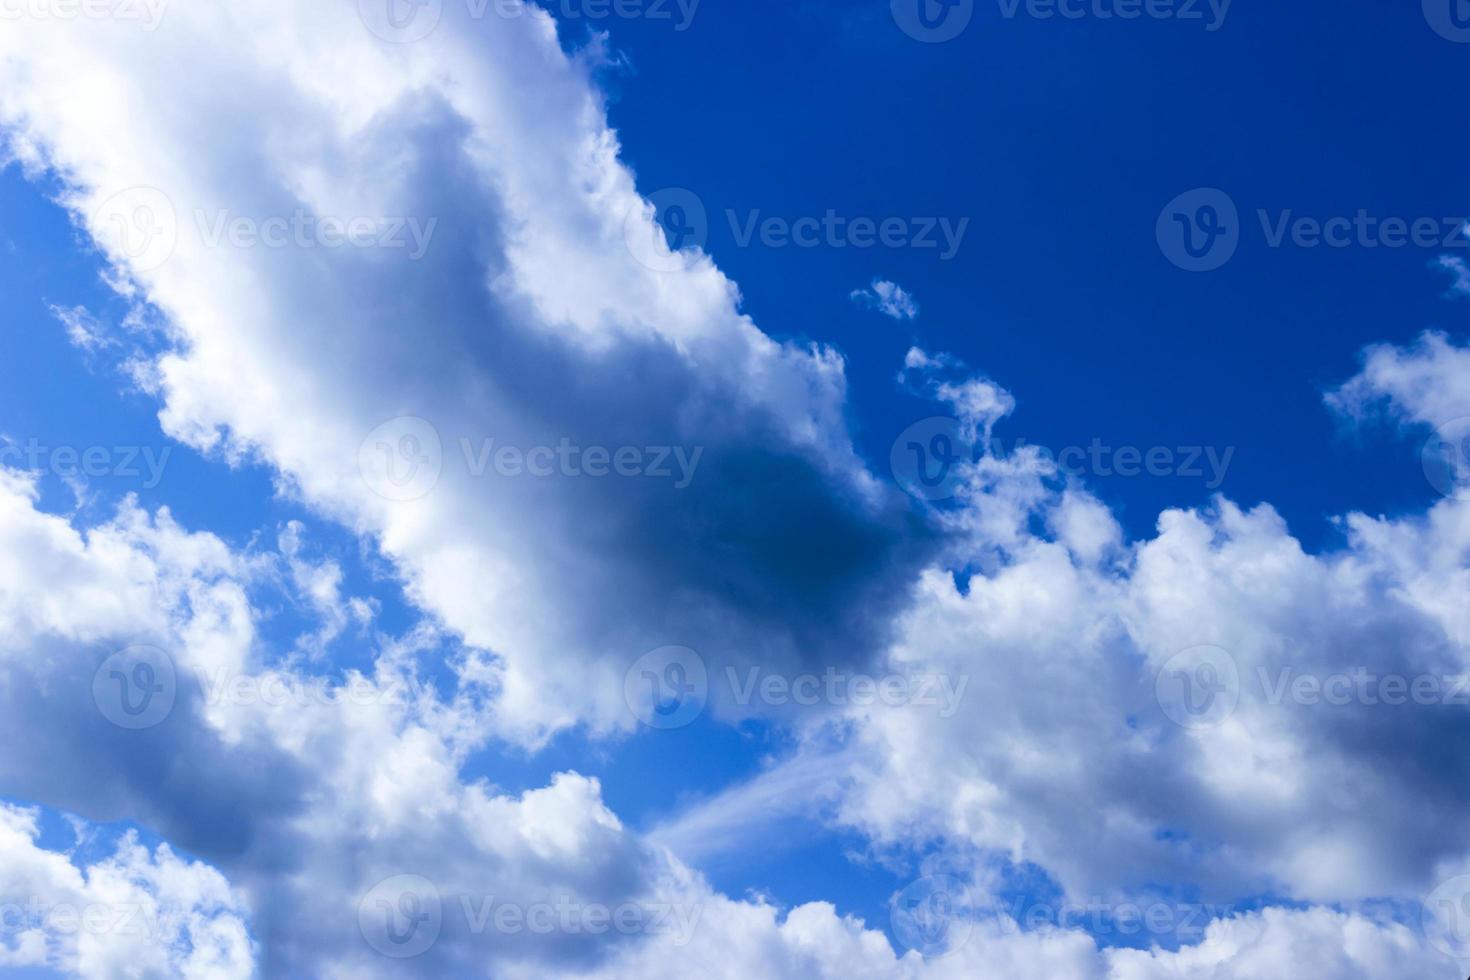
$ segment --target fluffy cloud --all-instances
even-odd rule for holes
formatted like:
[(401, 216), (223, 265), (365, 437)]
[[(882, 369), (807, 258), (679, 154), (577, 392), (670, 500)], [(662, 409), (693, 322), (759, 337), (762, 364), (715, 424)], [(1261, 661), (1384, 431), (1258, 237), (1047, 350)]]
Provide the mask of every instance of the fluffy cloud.
[(869, 288), (852, 291), (850, 297), (854, 302), (875, 310), (896, 320), (912, 320), (917, 318), (919, 311), (918, 304), (911, 295), (895, 282), (875, 278)]
[(448, 3), (436, 31), (413, 44), (386, 43), (364, 25), (353, 0), (252, 5), (248, 30), (228, 6), (182, 6), (151, 33), (119, 20), (36, 21), (0, 37), (0, 117), (18, 159), (64, 178), (63, 202), (116, 265), (124, 290), (157, 306), (173, 337), (140, 374), (163, 400), (162, 424), (176, 438), (228, 458), (254, 456), (276, 467), (287, 490), (378, 542), (400, 569), (414, 598), (472, 644), (495, 652), (505, 730), (529, 742), (582, 720), (603, 731), (632, 723), (620, 696), (622, 672), (643, 652), (673, 643), (695, 645), (712, 663), (872, 660), (929, 546), (893, 489), (874, 479), (855, 457), (842, 417), (846, 381), (835, 351), (773, 343), (739, 312), (737, 289), (699, 252), (672, 254), (625, 167), (588, 72), (597, 50), (567, 55), (540, 9), (507, 18)]
[[(0, 755), (0, 790), (100, 820), (135, 820), (210, 867), (126, 843), (113, 860), (84, 872), (37, 846), (33, 817), (4, 810), (3, 859), (67, 902), (123, 877), (149, 895), (213, 911), (157, 967), (230, 976), (249, 936), (266, 975), (544, 975), (1230, 977), (1301, 974), (1385, 978), (1439, 970), (1439, 954), (1368, 900), (1408, 907), (1466, 865), (1464, 717), (1454, 704), (1281, 695), (1297, 677), (1432, 677), (1451, 687), (1468, 670), (1470, 510), (1456, 498), (1400, 520), (1348, 515), (1338, 549), (1309, 555), (1268, 505), (1165, 512), (1152, 540), (1128, 543), (1108, 509), (1030, 450), (965, 464), (953, 504), (904, 502), (856, 457), (844, 423), (845, 373), (836, 351), (773, 343), (739, 312), (738, 290), (700, 252), (671, 253), (625, 167), (589, 74), (598, 50), (566, 53), (544, 13), (482, 18), (449, 3), (436, 30), (409, 44), (382, 40), (348, 0), (306, 3), (179, 6), (152, 32), (122, 21), (34, 21), (0, 35), (0, 120), (16, 159), (62, 178), (62, 202), (108, 257), (120, 292), (155, 309), (170, 335), (134, 373), (159, 396), (166, 431), (205, 452), (268, 463), (285, 491), (380, 545), (430, 620), (410, 636), (375, 639), (366, 673), (303, 668), (372, 610), (344, 595), (340, 569), (308, 558), (300, 526), (286, 528), (274, 553), (242, 553), (128, 502), (109, 523), (85, 528), (40, 511), (27, 480), (0, 470), (0, 737), (47, 751)], [(675, 642), (697, 646), (713, 666), (874, 668), (968, 679), (963, 711), (860, 705), (808, 722), (798, 758), (643, 840), (608, 810), (596, 781), (570, 771), (519, 795), (461, 777), (467, 758), (497, 737), (534, 744), (569, 724), (606, 734), (630, 725), (622, 674), (639, 652)], [(1198, 944), (1105, 950), (1083, 930), (982, 920), (952, 957), (901, 956), (877, 929), (819, 902), (788, 910), (718, 895), (665, 847), (736, 846), (763, 810), (836, 758), (819, 794), (830, 818), (863, 832), (880, 852), (942, 848), (984, 895), (1033, 870), (1068, 896), (1334, 905), (1225, 915)], [(1412, 350), (1376, 349), (1331, 402), (1350, 415), (1382, 402), (1414, 424), (1470, 414), (1466, 351), (1433, 334)], [(905, 366), (977, 441), (1015, 406), (1004, 388), (915, 349)], [(5, 954), (106, 976), (126, 947), (67, 940), (26, 931)], [(286, 587), (320, 625), (285, 654), (259, 637), (255, 593)], [(449, 645), (452, 690), (424, 684), (419, 659)], [(880, 281), (872, 295), (902, 317), (912, 300)], [(168, 697), (162, 718), (131, 696), (130, 682)]]
[(164, 844), (151, 853), (130, 834), (120, 841), (113, 856), (81, 867), (65, 855), (40, 847), (36, 812), (0, 804), (0, 967), (44, 967), (86, 977), (189, 978), (246, 978), (253, 974), (253, 956), (240, 903), (221, 873), (200, 863), (182, 861)]

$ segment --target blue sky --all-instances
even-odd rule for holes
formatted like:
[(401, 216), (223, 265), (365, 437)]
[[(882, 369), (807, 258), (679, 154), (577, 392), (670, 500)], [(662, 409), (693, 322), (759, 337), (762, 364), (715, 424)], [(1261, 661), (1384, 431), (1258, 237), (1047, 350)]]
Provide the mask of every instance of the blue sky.
[[(384, 39), (380, 10), (369, 0), (249, 16), (174, 9), (145, 31), (126, 2), (74, 21), (34, 2), (1, 25), (0, 236), (0, 284), (10, 356), (0, 360), (1, 499), (10, 569), (0, 569), (0, 715), (44, 760), (0, 763), (0, 860), (25, 870), (0, 903), (123, 902), (106, 885), (121, 866), (143, 901), (185, 912), (187, 930), (140, 952), (113, 932), (33, 936), (0, 918), (4, 975), (120, 975), (131, 961), (160, 976), (415, 975), (460, 970), (567, 976), (795, 975), (1149, 977), (1287, 975), (1310, 962), (1344, 979), (1464, 966), (1470, 933), (1427, 896), (1470, 894), (1458, 747), (1470, 732), (1449, 698), (1397, 707), (1361, 694), (1327, 709), (1308, 692), (1273, 698), (1266, 678), (1406, 675), (1454, 687), (1470, 668), (1464, 471), (1436, 488), (1420, 463), (1432, 431), (1456, 441), (1470, 412), (1467, 142), (1451, 100), (1470, 53), (1429, 4), (1192, 5), (1201, 19), (1113, 17), (1118, 1), (1067, 5), (1075, 19), (961, 0), (958, 36), (931, 44), (903, 30), (909, 0), (808, 0), (772, 9), (717, 1), (624, 17), (553, 2), (550, 24), (443, 0), (425, 37)], [(492, 935), (449, 919), (416, 957), (385, 953), (363, 909), (405, 874), (443, 899), (670, 903), (705, 916), (693, 938)], [(460, 439), (700, 450), (687, 484), (563, 473), (541, 481), (464, 472)], [(953, 712), (740, 701), (734, 679), (748, 670), (784, 681), (822, 673), (964, 682)], [(433, 222), (422, 253), (207, 242), (209, 209), (260, 228), (292, 212)], [(178, 675), (177, 706), (150, 731), (127, 731), (80, 683), (138, 644), (161, 651)], [(707, 675), (693, 723), (660, 731), (625, 693), (654, 649), (689, 649)], [(202, 693), (218, 673), (412, 690), (410, 702), (271, 708)], [(955, 468), (955, 493), (923, 500), (890, 467), (915, 423), (938, 416), (955, 435), (997, 445)], [(177, 218), (173, 254), (148, 268), (107, 237), (109, 203), (145, 184)], [(1182, 269), (1168, 235), (1175, 200), (1202, 231), (1200, 202), (1230, 203), (1232, 253), (1210, 272)], [(397, 501), (365, 460), (433, 433), (436, 485)], [(1123, 476), (1085, 462), (1070, 476), (1021, 446), (1102, 450), (1109, 466), (1157, 451), (1169, 472)], [(1219, 681), (1232, 707), (1203, 727), (1165, 694), (1169, 678)], [(1362, 216), (1346, 245), (1303, 245), (1301, 224)], [(1384, 245), (1384, 219), (1434, 226), (1433, 242)], [(99, 471), (77, 479), (57, 448), (98, 451)], [(1174, 918), (1138, 932), (1118, 921), (1150, 902)], [(809, 247), (783, 240), (800, 223), (840, 228)], [(909, 313), (891, 316), (861, 290), (908, 297)], [(88, 65), (64, 90), (43, 62)], [(894, 244), (856, 244), (886, 221)]]

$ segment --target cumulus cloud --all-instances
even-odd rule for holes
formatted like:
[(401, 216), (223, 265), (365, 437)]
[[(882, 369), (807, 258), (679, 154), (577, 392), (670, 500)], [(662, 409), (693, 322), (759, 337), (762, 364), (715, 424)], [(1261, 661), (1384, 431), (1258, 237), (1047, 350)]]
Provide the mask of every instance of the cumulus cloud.
[[(859, 459), (846, 429), (844, 361), (833, 349), (774, 343), (738, 310), (738, 291), (700, 251), (672, 251), (624, 165), (591, 76), (598, 50), (567, 54), (545, 13), (479, 19), (449, 3), (436, 29), (410, 44), (383, 40), (349, 0), (303, 3), (175, 6), (156, 32), (115, 20), (37, 21), (0, 35), (0, 117), (12, 157), (62, 179), (61, 202), (110, 262), (115, 287), (167, 330), (166, 343), (129, 368), (159, 397), (164, 430), (203, 452), (269, 464), (285, 492), (378, 545), (427, 619), (407, 637), (373, 638), (361, 673), (318, 663), (370, 611), (289, 525), (272, 553), (241, 552), (129, 500), (110, 521), (87, 528), (39, 510), (33, 483), (0, 470), (0, 737), (47, 751), (0, 755), (0, 790), (100, 821), (134, 820), (171, 843), (150, 853), (128, 840), (108, 865), (83, 870), (37, 846), (33, 816), (0, 810), (4, 858), (59, 895), (77, 897), (120, 876), (155, 898), (185, 893), (210, 916), (145, 967), (234, 976), (247, 933), (265, 975), (1028, 976), (1146, 978), (1296, 974), (1389, 979), (1443, 966), (1417, 930), (1375, 915), (1376, 898), (1412, 909), (1437, 882), (1466, 869), (1464, 715), (1449, 702), (1308, 701), (1292, 678), (1465, 676), (1470, 510), (1452, 496), (1409, 518), (1344, 517), (1339, 548), (1309, 555), (1269, 505), (1164, 512), (1152, 539), (1128, 543), (1109, 509), (1032, 450), (963, 461), (953, 503), (930, 508), (903, 499)], [(520, 794), (462, 778), (467, 758), (498, 737), (535, 745), (572, 724), (606, 735), (632, 726), (621, 682), (636, 655), (672, 643), (694, 644), (712, 665), (862, 668), (969, 680), (962, 712), (863, 703), (807, 721), (798, 756), (643, 837), (626, 829), (591, 778), (569, 771)], [(675, 852), (726, 847), (818, 770), (824, 819), (861, 831), (878, 850), (970, 856), (979, 892), (1035, 872), (1067, 896), (1193, 896), (1221, 908), (1259, 899), (1264, 911), (1221, 916), (1199, 943), (1105, 950), (1087, 931), (983, 919), (951, 958), (898, 952), (878, 928), (817, 902), (790, 909), (718, 895)], [(1375, 348), (1330, 403), (1353, 417), (1378, 405), (1416, 425), (1470, 413), (1467, 352), (1432, 333), (1412, 349)], [(1015, 408), (1012, 394), (949, 357), (912, 350), (903, 375), (979, 443)], [(38, 931), (6, 944), (5, 955), (103, 976), (127, 949)], [(296, 649), (273, 650), (257, 629), (259, 589), (283, 588), (320, 623)], [(898, 320), (918, 313), (902, 288), (881, 279), (857, 295)], [(448, 649), (448, 689), (424, 682), (420, 660)], [(530, 928), (531, 908), (558, 917), (571, 905), (579, 927)], [(584, 916), (627, 909), (634, 926), (593, 931)], [(1197, 682), (1210, 696), (1198, 703), (1168, 687)]]
[[(871, 660), (928, 547), (896, 491), (874, 479), (855, 455), (842, 418), (846, 379), (835, 351), (773, 343), (736, 309), (736, 288), (698, 251), (671, 256), (618, 154), (585, 56), (564, 54), (547, 14), (478, 18), (451, 4), (433, 33), (414, 44), (388, 44), (363, 25), (350, 1), (304, 6), (282, 2), (254, 8), (260, 30), (243, 31), (226, 6), (171, 10), (165, 27), (150, 34), (116, 21), (39, 22), (0, 40), (0, 113), (19, 159), (65, 178), (64, 202), (134, 290), (167, 320), (173, 341), (143, 373), (162, 399), (164, 429), (200, 450), (272, 464), (290, 492), (375, 540), (400, 569), (414, 598), (472, 644), (495, 652), (507, 730), (531, 743), (578, 721), (606, 731), (631, 723), (618, 691), (623, 670), (644, 651), (681, 641), (714, 662)], [(409, 228), (433, 231), (409, 249)], [(242, 94), (271, 113), (244, 112)], [(654, 257), (628, 243), (656, 241)], [(179, 76), (212, 80), (180, 89)]]
[(218, 870), (178, 858), (166, 844), (150, 853), (131, 832), (119, 841), (113, 855), (89, 865), (81, 865), (64, 854), (41, 847), (36, 811), (0, 804), (0, 966), (44, 968), (87, 977), (192, 978), (244, 978), (253, 975), (253, 957), (241, 903)]
[(919, 311), (918, 305), (912, 296), (896, 283), (875, 277), (869, 288), (856, 290), (850, 294), (850, 298), (860, 305), (877, 311), (896, 320), (912, 320), (918, 317)]

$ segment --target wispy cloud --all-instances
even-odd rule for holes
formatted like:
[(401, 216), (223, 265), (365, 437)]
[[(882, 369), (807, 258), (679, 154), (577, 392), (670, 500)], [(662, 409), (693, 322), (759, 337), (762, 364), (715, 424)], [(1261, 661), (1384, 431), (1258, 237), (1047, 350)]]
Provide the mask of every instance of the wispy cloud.
[(876, 310), (896, 320), (913, 320), (919, 315), (919, 306), (912, 296), (898, 284), (888, 280), (874, 279), (870, 287), (853, 291), (849, 296), (853, 301), (864, 307)]

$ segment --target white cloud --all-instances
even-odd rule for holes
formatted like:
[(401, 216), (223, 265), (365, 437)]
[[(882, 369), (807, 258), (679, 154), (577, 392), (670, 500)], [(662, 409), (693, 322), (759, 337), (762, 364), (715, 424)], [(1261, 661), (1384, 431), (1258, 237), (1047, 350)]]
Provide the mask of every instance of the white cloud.
[(856, 290), (850, 294), (850, 298), (858, 304), (877, 311), (896, 320), (912, 320), (918, 317), (919, 311), (918, 305), (911, 295), (896, 283), (875, 277), (869, 288)]
[[(172, 330), (173, 348), (133, 371), (162, 397), (164, 429), (181, 440), (229, 458), (256, 457), (275, 467), (288, 491), (378, 542), (400, 571), (414, 600), (497, 660), (505, 731), (529, 743), (582, 720), (603, 731), (633, 724), (618, 692), (622, 673), (641, 653), (693, 635), (710, 662), (871, 659), (928, 545), (914, 538), (901, 499), (857, 460), (843, 422), (845, 376), (835, 351), (774, 343), (736, 310), (737, 290), (703, 255), (690, 251), (667, 273), (643, 265), (626, 246), (630, 224), (655, 239), (653, 216), (622, 165), (585, 57), (564, 55), (546, 14), (476, 19), (451, 3), (433, 34), (414, 44), (386, 44), (363, 27), (350, 0), (307, 5), (276, 0), (251, 6), (248, 30), (227, 5), (178, 7), (154, 33), (111, 21), (41, 22), (0, 37), (0, 119), (18, 155), (65, 178), (64, 203), (118, 266), (123, 288), (154, 302)], [(547, 452), (565, 444), (579, 452), (634, 450), (653, 472), (684, 462), (688, 479), (617, 475), (609, 458), (585, 467), (609, 476), (499, 477), (494, 451)], [(388, 218), (435, 222), (425, 250), (321, 245), (323, 222)], [(238, 220), (308, 242), (288, 248), (218, 244), (214, 232)], [(386, 465), (414, 466), (413, 445), (432, 456), (438, 475), (404, 494), (386, 484)], [(754, 525), (768, 533), (729, 539), (727, 529)]]
[[(1366, 916), (1367, 899), (1416, 900), (1466, 863), (1461, 715), (1419, 707), (1275, 704), (1256, 686), (1207, 734), (1173, 724), (1155, 699), (1159, 672), (1179, 651), (1207, 643), (1228, 651), (1243, 678), (1351, 670), (1452, 676), (1465, 671), (1470, 510), (1454, 499), (1400, 521), (1349, 515), (1340, 549), (1308, 555), (1269, 506), (1165, 512), (1153, 539), (1128, 545), (1110, 512), (1031, 450), (969, 466), (956, 505), (916, 516), (856, 458), (844, 424), (844, 363), (834, 350), (775, 344), (738, 312), (736, 287), (697, 251), (648, 267), (625, 246), (630, 235), (664, 247), (607, 125), (586, 56), (565, 56), (546, 15), (476, 20), (451, 3), (438, 30), (414, 45), (383, 44), (361, 25), (353, 2), (178, 6), (154, 33), (107, 21), (31, 23), (0, 35), (0, 117), (17, 157), (64, 179), (63, 202), (114, 263), (120, 293), (157, 305), (173, 346), (137, 371), (160, 396), (166, 431), (202, 450), (268, 462), (287, 491), (382, 546), (419, 604), (448, 632), (459, 687), (442, 695), (418, 683), (417, 658), (440, 636), (436, 625), (383, 644), (368, 675), (333, 675), (333, 693), (358, 684), (368, 702), (313, 697), (309, 679), (258, 637), (252, 592), (275, 573), (323, 623), (306, 648), (317, 653), (346, 630), (340, 570), (302, 555), (300, 529), (288, 529), (277, 556), (246, 555), (129, 502), (110, 523), (83, 530), (36, 509), (32, 485), (0, 472), (0, 735), (47, 749), (0, 756), (0, 789), (100, 820), (133, 818), (226, 874), (260, 944), (260, 972), (330, 976), (498, 974), (1170, 977), (1288, 975), (1398, 978), (1440, 965), (1415, 934)], [(1103, 951), (1080, 931), (984, 928), (952, 959), (900, 958), (878, 931), (817, 902), (788, 911), (718, 896), (668, 852), (624, 828), (588, 777), (569, 772), (520, 795), (461, 778), (468, 756), (497, 735), (532, 743), (579, 721), (601, 734), (633, 724), (621, 700), (623, 670), (640, 652), (688, 637), (718, 664), (868, 663), (971, 677), (964, 710), (949, 719), (917, 708), (854, 710), (804, 744), (845, 749), (831, 778), (833, 817), (888, 849), (934, 845), (1044, 870), (1069, 894), (1195, 891), (1225, 904), (1253, 894), (1353, 907), (1253, 913), (1201, 951)], [(1433, 334), (1409, 351), (1378, 347), (1332, 403), (1352, 415), (1383, 399), (1414, 423), (1470, 414), (1466, 351)], [(492, 897), (510, 903), (663, 904), (700, 912), (698, 938), (487, 932), (458, 911)], [(499, 447), (699, 448), (702, 470), (683, 490), (649, 476), (545, 479), (474, 474), (476, 452), (491, 437)], [(107, 653), (139, 643), (170, 652), (180, 682), (171, 714), (152, 729), (118, 730), (94, 701), (93, 674)], [(219, 221), (293, 219), (433, 221), (419, 249), (213, 245)], [(429, 881), (442, 906), (439, 941), (407, 965), (376, 953), (358, 914), (379, 883), (407, 873)], [(977, 438), (1014, 409), (1009, 391), (916, 349), (905, 362)], [(701, 828), (738, 847), (737, 827), (804, 772), (781, 768), (664, 828), (676, 847)], [(878, 280), (869, 295), (888, 316), (912, 318), (918, 308), (897, 285)], [(271, 684), (285, 702), (219, 695), (219, 676)], [(77, 873), (27, 849), (25, 826), (13, 851), (71, 889)], [(235, 963), (234, 911), (211, 955)], [(13, 955), (75, 957), (36, 936)], [(128, 866), (173, 869), (163, 849)]]
[(253, 976), (253, 956), (241, 905), (221, 873), (200, 863), (181, 860), (164, 844), (151, 853), (131, 834), (122, 837), (112, 857), (81, 867), (64, 855), (38, 846), (39, 831), (36, 812), (0, 804), (0, 967), (43, 967), (91, 978), (151, 978), (184, 977), (193, 980), (223, 980)]

